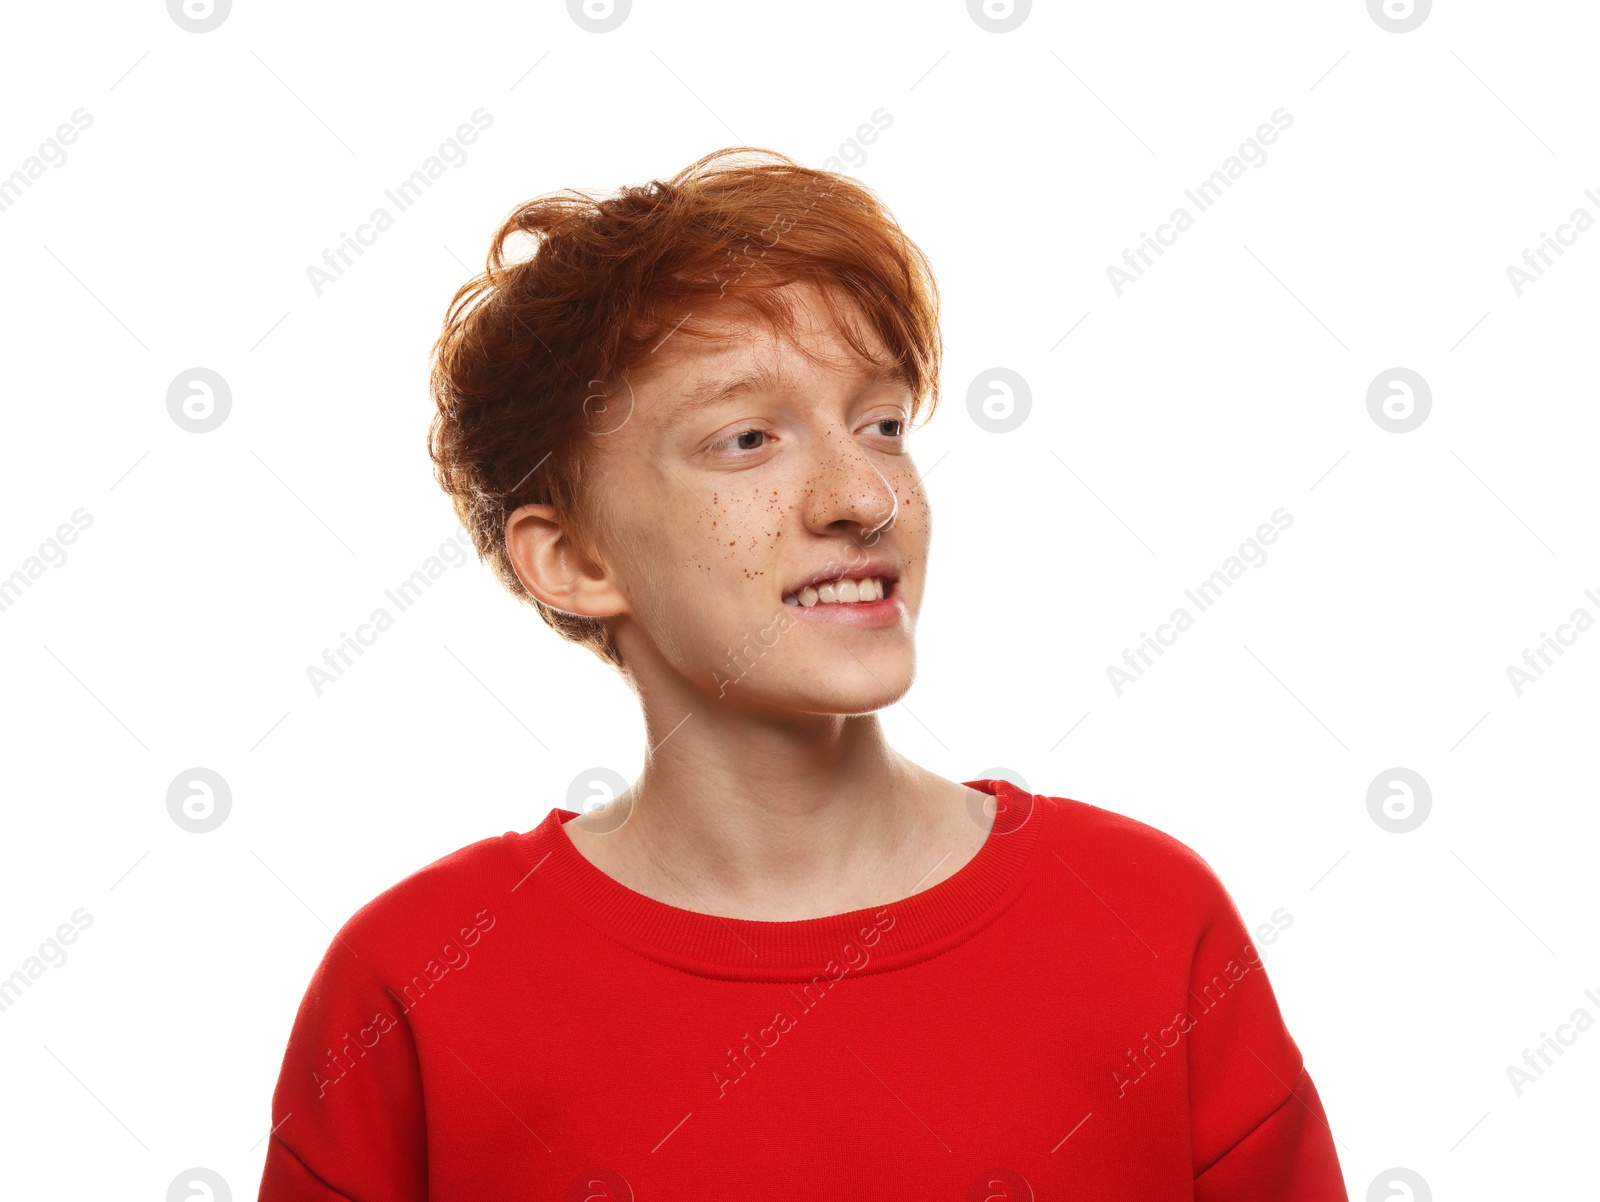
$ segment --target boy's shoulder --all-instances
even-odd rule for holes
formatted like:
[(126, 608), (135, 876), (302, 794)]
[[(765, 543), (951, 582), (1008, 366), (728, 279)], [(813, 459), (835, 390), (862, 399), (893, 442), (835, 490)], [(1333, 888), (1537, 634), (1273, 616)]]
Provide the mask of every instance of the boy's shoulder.
[(1126, 899), (1157, 896), (1165, 906), (1181, 906), (1203, 916), (1233, 904), (1213, 867), (1191, 846), (1163, 830), (1121, 813), (1065, 796), (1035, 794), (1035, 802), (1049, 808), (1049, 820), (1043, 824), (1041, 853), (1104, 895), (1114, 893)]
[(513, 890), (523, 874), (515, 845), (516, 831), (485, 837), (450, 852), (405, 875), (358, 908), (337, 931), (329, 952), (340, 949), (360, 960), (381, 977), (386, 968), (407, 966), (417, 955), (468, 935), (475, 928), (483, 930), (493, 923), (496, 914), (509, 908), (521, 896)]

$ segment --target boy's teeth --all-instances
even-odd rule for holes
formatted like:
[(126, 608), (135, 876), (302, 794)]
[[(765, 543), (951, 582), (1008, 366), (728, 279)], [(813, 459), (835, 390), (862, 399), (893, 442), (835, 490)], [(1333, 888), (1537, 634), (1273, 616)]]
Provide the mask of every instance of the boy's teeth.
[(845, 580), (831, 581), (816, 587), (805, 587), (796, 594), (784, 595), (783, 600), (785, 604), (809, 607), (819, 604), (829, 604), (881, 600), (887, 591), (881, 578), (868, 578), (860, 580)]

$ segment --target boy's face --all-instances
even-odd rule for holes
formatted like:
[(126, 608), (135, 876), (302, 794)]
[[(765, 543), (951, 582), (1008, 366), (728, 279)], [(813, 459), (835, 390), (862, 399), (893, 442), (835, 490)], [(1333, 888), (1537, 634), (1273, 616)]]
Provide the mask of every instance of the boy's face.
[[(606, 584), (615, 590), (616, 638), (623, 657), (644, 690), (656, 681), (672, 692), (685, 683), (717, 703), (806, 713), (861, 714), (892, 703), (906, 692), (914, 676), (913, 627), (920, 607), (930, 533), (930, 512), (907, 446), (912, 396), (905, 382), (887, 378), (851, 351), (808, 286), (790, 286), (800, 326), (795, 337), (824, 361), (810, 361), (784, 339), (738, 315), (725, 318), (740, 336), (725, 345), (667, 338), (617, 396), (591, 406), (591, 429), (604, 430), (593, 483), (618, 545), (607, 547)], [(881, 579), (883, 600), (792, 605), (783, 600), (811, 582), (866, 575)], [(716, 396), (716, 390), (763, 371), (770, 378)], [(863, 324), (867, 345), (882, 349)]]

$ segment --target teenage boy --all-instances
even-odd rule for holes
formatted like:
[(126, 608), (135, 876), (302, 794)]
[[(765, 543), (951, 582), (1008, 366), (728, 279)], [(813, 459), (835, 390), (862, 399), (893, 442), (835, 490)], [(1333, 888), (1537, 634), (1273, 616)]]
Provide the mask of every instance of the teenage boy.
[[(930, 507), (906, 444), (912, 420), (938, 396), (938, 294), (928, 262), (866, 187), (769, 152), (740, 149), (711, 154), (672, 178), (602, 198), (566, 191), (515, 209), (495, 237), (486, 270), (457, 293), (435, 354), (430, 456), (479, 554), (549, 625), (614, 666), (640, 701), (647, 737), (643, 768), (623, 795), (587, 813), (556, 807), (530, 831), (483, 839), (417, 871), (356, 912), (329, 946), (295, 1019), (273, 1104), (261, 1202), (478, 1202), (482, 1199), (1101, 1199), (1331, 1202), (1347, 1198), (1323, 1108), (1239, 914), (1208, 864), (1178, 841), (1132, 819), (995, 778), (952, 781), (904, 758), (887, 744), (876, 713), (908, 692), (930, 548)], [(957, 585), (1003, 621), (1016, 582), (974, 547)]]

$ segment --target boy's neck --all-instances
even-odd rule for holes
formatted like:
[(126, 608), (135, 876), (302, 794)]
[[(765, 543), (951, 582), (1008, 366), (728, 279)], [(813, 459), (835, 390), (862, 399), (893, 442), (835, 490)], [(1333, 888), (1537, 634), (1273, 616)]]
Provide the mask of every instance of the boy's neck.
[[(615, 881), (658, 902), (701, 913), (769, 921), (793, 921), (884, 905), (932, 887), (967, 864), (986, 840), (993, 813), (971, 789), (926, 770), (870, 738), (835, 763), (782, 777), (765, 770), (754, 775), (690, 768), (691, 759), (656, 755), (629, 791), (593, 816), (572, 819), (562, 827), (581, 854)], [(765, 762), (751, 753), (746, 762)]]

